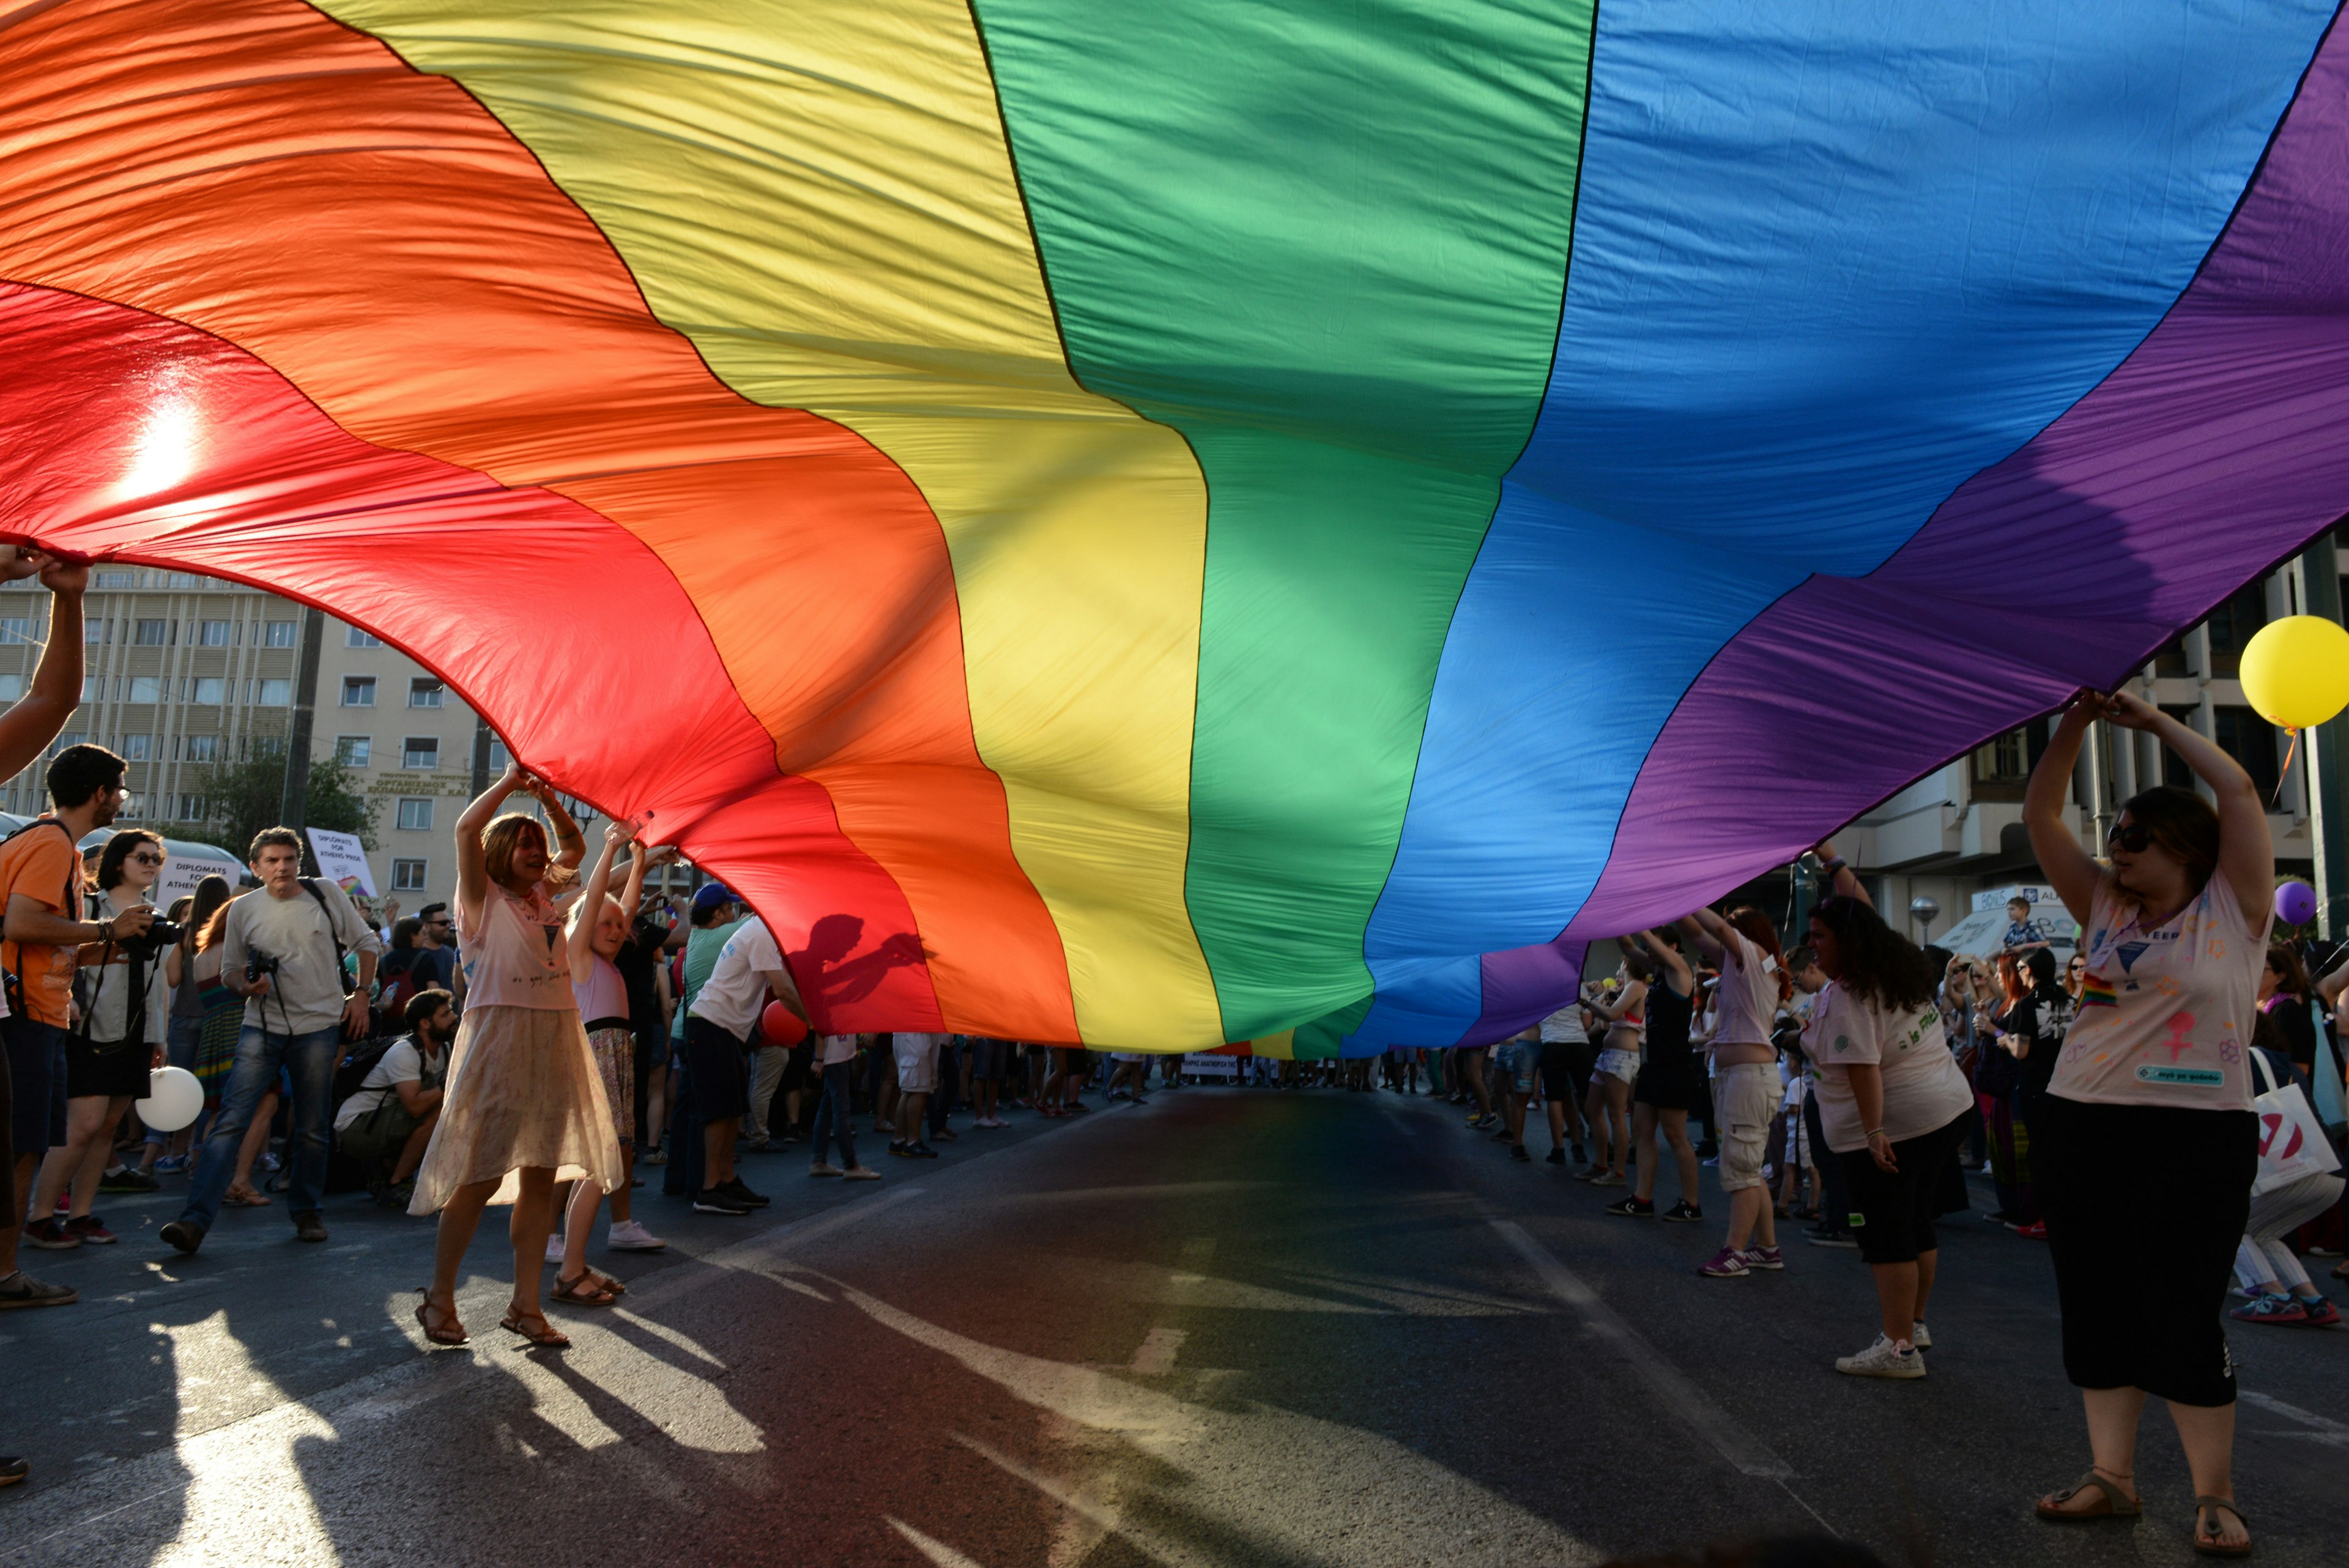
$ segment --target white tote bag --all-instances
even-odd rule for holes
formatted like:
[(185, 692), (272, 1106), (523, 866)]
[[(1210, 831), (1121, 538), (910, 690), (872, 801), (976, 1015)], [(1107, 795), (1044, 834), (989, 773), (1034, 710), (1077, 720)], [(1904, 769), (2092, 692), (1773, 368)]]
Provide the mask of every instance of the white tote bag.
[(2296, 1080), (2288, 1078), (2279, 1083), (2260, 1053), (2251, 1053), (2252, 1066), (2262, 1091), (2253, 1102), (2261, 1130), (2258, 1171), (2251, 1192), (2256, 1197), (2313, 1175), (2328, 1173), (2340, 1168), (2322, 1125)]

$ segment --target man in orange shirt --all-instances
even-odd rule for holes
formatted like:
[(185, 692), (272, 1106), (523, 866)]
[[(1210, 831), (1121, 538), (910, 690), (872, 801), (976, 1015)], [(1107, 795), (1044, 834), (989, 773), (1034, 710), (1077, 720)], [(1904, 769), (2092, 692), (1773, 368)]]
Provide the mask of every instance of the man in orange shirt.
[[(36, 575), (53, 596), (47, 642), (27, 694), (0, 715), (0, 777), (10, 776), (30, 764), (59, 732), (78, 702), (83, 676), (82, 605), (88, 566), (64, 563), (40, 554), (0, 545), (0, 581), (16, 581)], [(46, 1147), (47, 1105), (43, 1104), (44, 1138), (20, 1161), (12, 1135), (15, 1119), (8, 1058), (0, 1051), (0, 1307), (44, 1306), (74, 1302), (76, 1292), (29, 1279), (16, 1266), (24, 1189)], [(22, 1482), (29, 1469), (20, 1457), (0, 1454), (0, 1487)]]
[[(0, 984), (5, 984), (6, 1015), (0, 1023), (12, 1085), (11, 1130), (16, 1189), (29, 1188), (35, 1167), (49, 1147), (65, 1142), (66, 1044), (73, 1023), (73, 980), (87, 946), (143, 935), (155, 915), (150, 907), (129, 910), (106, 922), (83, 919), (84, 877), (78, 846), (83, 836), (112, 824), (124, 796), (125, 760), (103, 747), (78, 743), (59, 753), (47, 769), (47, 784), (55, 810), (0, 843)], [(13, 1268), (20, 1217), (13, 1202), (0, 1264)], [(5, 1281), (0, 1281), (0, 1302), (6, 1302)]]

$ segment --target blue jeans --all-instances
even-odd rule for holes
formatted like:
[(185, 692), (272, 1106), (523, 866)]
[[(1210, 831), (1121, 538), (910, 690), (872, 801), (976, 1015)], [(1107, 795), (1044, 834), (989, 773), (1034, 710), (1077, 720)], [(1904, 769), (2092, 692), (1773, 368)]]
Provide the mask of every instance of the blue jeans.
[(827, 1138), (836, 1127), (842, 1169), (853, 1168), (858, 1164), (854, 1145), (851, 1104), (853, 1062), (824, 1064), (821, 1069), (823, 1085), (823, 1095), (814, 1116), (811, 1153), (813, 1163), (823, 1163)]
[(249, 1024), (243, 1028), (220, 1112), (212, 1124), (182, 1219), (208, 1230), (214, 1221), (234, 1172), (241, 1144), (263, 1097), (278, 1086), (281, 1068), (291, 1077), (293, 1136), (289, 1141), (289, 1218), (316, 1212), (321, 1209), (326, 1167), (334, 1073), (340, 1055), (342, 1030), (339, 1024), (295, 1035), (271, 1033)]

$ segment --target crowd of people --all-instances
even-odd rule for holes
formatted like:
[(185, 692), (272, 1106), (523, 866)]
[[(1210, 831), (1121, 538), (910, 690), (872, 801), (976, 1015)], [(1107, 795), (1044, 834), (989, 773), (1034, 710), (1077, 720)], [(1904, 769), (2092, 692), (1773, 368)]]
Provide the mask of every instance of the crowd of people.
[[(2274, 868), (2263, 807), (2243, 770), (2209, 742), (2132, 698), (2082, 694), (2055, 730), (2024, 800), (2041, 869), (2082, 932), (2068, 954), (2020, 899), (1998, 951), (1963, 956), (1909, 940), (1828, 843), (1794, 946), (1757, 907), (1700, 908), (1669, 926), (1624, 934), (1616, 972), (1586, 980), (1573, 1002), (1499, 1044), (1307, 1063), (1239, 1057), (1229, 1071), (1257, 1082), (1444, 1096), (1521, 1162), (1546, 1121), (1548, 1161), (1613, 1196), (1607, 1216), (1704, 1225), (1703, 1168), (1716, 1170), (1721, 1243), (1696, 1271), (1712, 1281), (1785, 1270), (1780, 1221), (1868, 1265), (1877, 1332), (1837, 1371), (1899, 1381), (1925, 1376), (1940, 1227), (1971, 1208), (1969, 1172), (1991, 1178), (1995, 1222), (2049, 1249), (2064, 1319), (2064, 1365), (2083, 1393), (2093, 1466), (2038, 1507), (2055, 1522), (2134, 1516), (2137, 1417), (2148, 1394), (2168, 1401), (2197, 1484), (2196, 1550), (2226, 1556), (2250, 1549), (2230, 1480), (2234, 1380), (2220, 1317), (2231, 1272), (2248, 1325), (2334, 1327), (2341, 1316), (2302, 1259), (2339, 1248), (2344, 1182), (2333, 1149), (2280, 1157), (2253, 1110), (2313, 1092), (2349, 961), (2312, 980), (2309, 950), (2269, 940)], [(508, 1205), (513, 1277), (501, 1327), (540, 1347), (569, 1344), (545, 1307), (611, 1307), (627, 1287), (588, 1258), (600, 1214), (608, 1251), (661, 1250), (633, 1205), (648, 1179), (703, 1215), (750, 1217), (771, 1201), (744, 1180), (740, 1153), (806, 1144), (811, 1179), (880, 1179), (857, 1148), (860, 1124), (896, 1159), (920, 1160), (1020, 1106), (1043, 1118), (1087, 1114), (1087, 1093), (1138, 1102), (1197, 1062), (936, 1033), (828, 1033), (816, 1027), (777, 935), (718, 883), (679, 907), (645, 883), (671, 855), (614, 820), (596, 852), (547, 784), (514, 768), (461, 814), (455, 898), (379, 928), (335, 882), (304, 875), (301, 836), (272, 827), (252, 841), (247, 889), (212, 877), (164, 911), (151, 902), (165, 846), (138, 827), (107, 833), (124, 797), (125, 759), (85, 743), (57, 751), (46, 773), (51, 811), (0, 844), (5, 998), (0, 1308), (67, 1304), (77, 1292), (23, 1272), (18, 1246), (58, 1251), (115, 1242), (96, 1199), (184, 1179), (185, 1199), (160, 1241), (195, 1254), (229, 1209), (283, 1208), (301, 1241), (325, 1241), (326, 1192), (354, 1187), (439, 1226), (432, 1278), (414, 1313), (430, 1344), (467, 1344), (454, 1291), (484, 1210)], [(2121, 807), (2099, 860), (2061, 822), (2063, 785), (2090, 722), (2153, 732), (2204, 784), (2147, 790)], [(53, 634), (28, 695), (0, 719), (0, 774), (26, 765), (57, 734), (78, 688), (80, 570), (33, 555), (5, 562), (53, 589)], [(182, 1132), (143, 1129), (132, 1107), (166, 1064), (195, 1075), (205, 1111)], [(891, 945), (823, 964), (828, 994), (854, 994), (908, 956)]]

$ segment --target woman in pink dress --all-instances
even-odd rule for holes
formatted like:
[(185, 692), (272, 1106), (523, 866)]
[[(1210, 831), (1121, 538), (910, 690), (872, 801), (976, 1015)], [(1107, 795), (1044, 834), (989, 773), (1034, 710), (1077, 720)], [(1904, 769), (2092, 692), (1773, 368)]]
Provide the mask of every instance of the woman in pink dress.
[[(435, 1344), (463, 1344), (467, 1335), (453, 1309), (457, 1273), (486, 1205), (512, 1203), (513, 1290), (502, 1326), (537, 1345), (560, 1348), (570, 1342), (548, 1324), (539, 1303), (544, 1251), (553, 1226), (553, 1189), (558, 1179), (585, 1179), (610, 1192), (624, 1170), (606, 1095), (574, 1002), (562, 911), (549, 889), (573, 880), (585, 847), (578, 827), (545, 784), (512, 768), (468, 808), (456, 825), (458, 876), (456, 915), (469, 995), (452, 1053), (442, 1111), (416, 1181), (411, 1214), (440, 1213), (433, 1278), (417, 1318)], [(561, 852), (550, 858), (545, 829), (531, 815), (492, 815), (517, 788), (537, 798), (554, 826)]]

